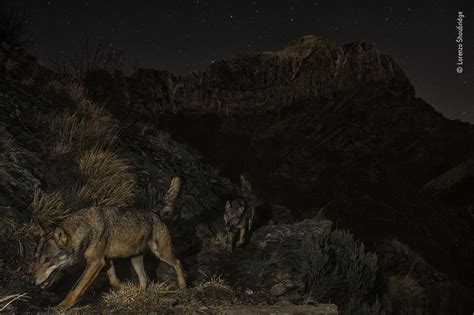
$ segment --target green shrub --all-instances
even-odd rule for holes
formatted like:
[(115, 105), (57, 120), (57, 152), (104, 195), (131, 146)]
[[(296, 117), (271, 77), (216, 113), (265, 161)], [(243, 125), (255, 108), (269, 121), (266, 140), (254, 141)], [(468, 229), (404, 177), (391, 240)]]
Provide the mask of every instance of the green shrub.
[(377, 269), (377, 255), (366, 251), (363, 243), (356, 241), (350, 232), (341, 230), (335, 230), (329, 233), (319, 234), (314, 233), (308, 236), (303, 243), (302, 248), (304, 258), (301, 266), (304, 278), (307, 294), (319, 302), (326, 302), (330, 301), (336, 304), (342, 309), (350, 304), (353, 305), (363, 305), (363, 301), (367, 298), (374, 285)]

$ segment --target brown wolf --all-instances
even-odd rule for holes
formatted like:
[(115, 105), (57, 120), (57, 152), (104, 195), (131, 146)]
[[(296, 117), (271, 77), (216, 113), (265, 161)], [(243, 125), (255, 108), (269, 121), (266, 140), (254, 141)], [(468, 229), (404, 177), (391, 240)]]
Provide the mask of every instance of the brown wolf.
[(227, 247), (228, 251), (233, 251), (235, 229), (238, 229), (240, 233), (238, 243), (237, 241), (237, 246), (241, 246), (245, 243), (247, 231), (251, 231), (255, 215), (257, 199), (252, 190), (252, 187), (246, 174), (240, 175), (241, 186), (238, 190), (238, 195), (242, 196), (227, 202), (225, 206), (224, 216), (225, 228), (227, 232)]
[[(60, 273), (67, 268), (85, 258), (87, 265), (80, 278), (63, 301), (57, 307), (63, 310), (75, 304), (78, 298), (94, 280), (108, 261), (110, 266), (107, 272), (111, 284), (114, 288), (120, 284), (116, 275), (112, 259), (130, 257), (134, 269), (138, 276), (141, 287), (146, 288), (148, 279), (144, 269), (143, 258), (145, 252), (148, 248), (160, 259), (173, 267), (177, 274), (179, 288), (186, 288), (186, 282), (180, 262), (174, 255), (168, 229), (160, 220), (157, 214), (150, 212), (120, 209), (113, 207), (90, 207), (78, 211), (71, 215), (60, 224), (44, 231), (36, 252), (36, 262), (34, 268), (35, 285), (46, 288), (60, 278)], [(171, 185), (171, 189), (180, 185)], [(171, 197), (167, 202), (174, 202)], [(171, 183), (179, 181), (174, 179)]]
[(234, 243), (234, 235), (238, 229), (239, 231), (239, 239), (236, 246), (240, 246), (244, 244), (246, 239), (246, 234), (250, 229), (250, 223), (252, 214), (249, 208), (247, 203), (241, 198), (237, 198), (231, 201), (227, 201), (225, 208), (224, 217), (225, 228), (227, 232), (227, 248), (230, 253), (233, 249)]

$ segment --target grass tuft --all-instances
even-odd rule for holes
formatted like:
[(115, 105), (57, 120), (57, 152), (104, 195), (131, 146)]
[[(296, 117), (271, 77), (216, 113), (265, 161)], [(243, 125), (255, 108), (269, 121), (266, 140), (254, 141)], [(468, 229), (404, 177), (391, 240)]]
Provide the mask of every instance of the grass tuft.
[(28, 297), (26, 293), (21, 293), (23, 294), (13, 294), (4, 296), (0, 296), (0, 312), (6, 311), (8, 307), (9, 306), (14, 302), (16, 301), (23, 300), (27, 299)]
[(211, 288), (230, 291), (233, 289), (228, 285), (226, 284), (225, 280), (221, 278), (221, 275), (212, 275), (209, 279), (209, 280), (202, 282), (196, 287), (197, 292), (201, 292), (207, 289)]
[(19, 223), (16, 219), (9, 217), (2, 217), (0, 221), (0, 251), (2, 252), (5, 259), (25, 258), (29, 254), (33, 252), (35, 245), (35, 240), (34, 235), (39, 235), (39, 226), (29, 223)]
[(41, 192), (37, 187), (34, 193), (33, 200), (31, 204), (32, 214), (32, 219), (36, 222), (41, 225), (48, 226), (58, 223), (65, 219), (71, 212), (70, 208), (68, 208), (65, 202), (64, 197), (60, 192), (49, 193), (45, 193)]
[(172, 285), (165, 283), (151, 283), (144, 291), (139, 285), (128, 282), (123, 284), (117, 289), (104, 294), (102, 297), (103, 302), (110, 311), (132, 311), (134, 312), (150, 310), (159, 303), (161, 296), (165, 293), (170, 292)]
[(78, 167), (80, 175), (84, 180), (84, 184), (77, 192), (80, 199), (90, 200), (99, 205), (113, 206), (122, 207), (130, 205), (133, 201), (136, 195), (137, 190), (135, 177), (132, 172), (132, 168), (128, 165), (124, 159), (119, 158), (116, 154), (96, 148), (96, 149), (87, 151), (78, 158)]
[(84, 151), (99, 146), (106, 147), (113, 143), (116, 138), (118, 131), (118, 124), (116, 120), (110, 116), (106, 110), (102, 107), (90, 102), (80, 102), (75, 110), (71, 111), (67, 110), (63, 113), (52, 117), (50, 121), (50, 128), (54, 141), (53, 148), (53, 152), (59, 154), (65, 154), (73, 152)]

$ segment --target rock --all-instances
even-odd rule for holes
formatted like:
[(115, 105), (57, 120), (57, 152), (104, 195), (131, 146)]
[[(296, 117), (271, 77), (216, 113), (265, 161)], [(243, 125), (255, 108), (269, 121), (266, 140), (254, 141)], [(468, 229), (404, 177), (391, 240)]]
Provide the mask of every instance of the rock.
[(285, 224), (292, 223), (294, 220), (293, 215), (291, 209), (281, 205), (276, 205), (272, 207), (272, 220), (277, 223), (287, 223)]
[(275, 296), (279, 296), (285, 293), (288, 289), (284, 284), (280, 283), (278, 283), (271, 287), (270, 292), (271, 295)]
[[(332, 223), (326, 220), (318, 221), (308, 219), (292, 224), (282, 224), (268, 225), (258, 228), (252, 235), (247, 245), (236, 249), (231, 253), (227, 253), (224, 248), (203, 248), (197, 256), (196, 267), (208, 275), (220, 275), (228, 284), (241, 286), (254, 291), (261, 291), (264, 287), (273, 296), (284, 296), (292, 302), (297, 298), (301, 299), (304, 288), (302, 276), (299, 272), (300, 250), (303, 239), (310, 233), (325, 233), (331, 229)], [(202, 277), (198, 273), (196, 283), (203, 281)]]

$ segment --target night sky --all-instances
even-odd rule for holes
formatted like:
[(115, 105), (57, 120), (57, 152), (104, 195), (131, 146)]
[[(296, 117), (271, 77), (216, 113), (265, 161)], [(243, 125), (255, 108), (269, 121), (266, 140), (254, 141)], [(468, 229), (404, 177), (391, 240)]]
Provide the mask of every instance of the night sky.
[[(415, 86), (418, 96), (424, 99), (449, 118), (474, 122), (474, 1), (276, 1), (212, 1), (200, 0), (178, 1), (121, 1), (11, 0), (2, 2), (2, 6), (13, 6), (25, 10), (29, 18), (32, 34), (37, 43), (33, 53), (45, 64), (53, 57), (59, 54), (71, 55), (76, 48), (79, 40), (85, 36), (123, 51), (131, 64), (136, 63), (141, 67), (164, 69), (179, 73), (202, 70), (213, 61), (236, 56), (281, 49), (289, 42), (304, 35), (312, 34), (326, 37), (340, 44), (358, 40), (374, 42), (379, 49), (395, 58)], [(462, 75), (456, 72), (457, 52), (456, 31), (458, 11), (464, 11), (464, 66)]]

